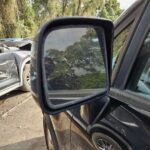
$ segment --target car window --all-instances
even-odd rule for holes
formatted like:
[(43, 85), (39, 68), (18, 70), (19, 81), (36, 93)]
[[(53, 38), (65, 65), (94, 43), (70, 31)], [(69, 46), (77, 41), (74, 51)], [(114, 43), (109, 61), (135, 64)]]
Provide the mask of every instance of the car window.
[(149, 98), (150, 94), (150, 32), (149, 32), (146, 37), (141, 48), (141, 52), (139, 54), (135, 63), (132, 71), (130, 77), (127, 87), (127, 89), (128, 89), (136, 93), (137, 94), (139, 94), (145, 96)]
[(122, 49), (127, 39), (131, 29), (133, 22), (131, 23), (127, 26), (116, 36), (114, 40), (113, 51), (113, 59), (112, 66), (114, 69), (116, 62), (117, 64), (117, 62), (120, 52)]

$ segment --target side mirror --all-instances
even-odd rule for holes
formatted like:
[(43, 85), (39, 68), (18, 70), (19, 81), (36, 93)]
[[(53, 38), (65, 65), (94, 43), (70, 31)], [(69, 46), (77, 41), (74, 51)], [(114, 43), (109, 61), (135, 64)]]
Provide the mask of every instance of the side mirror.
[(33, 95), (38, 103), (39, 103), (43, 111), (50, 114), (56, 113), (61, 111), (86, 102), (91, 101), (98, 99), (107, 94), (109, 87), (110, 83), (111, 65), (111, 53), (112, 41), (113, 25), (110, 21), (93, 18), (71, 17), (73, 18), (62, 18), (54, 20), (48, 23), (41, 28), (35, 40), (34, 47), (32, 51), (31, 72), (31, 84)]

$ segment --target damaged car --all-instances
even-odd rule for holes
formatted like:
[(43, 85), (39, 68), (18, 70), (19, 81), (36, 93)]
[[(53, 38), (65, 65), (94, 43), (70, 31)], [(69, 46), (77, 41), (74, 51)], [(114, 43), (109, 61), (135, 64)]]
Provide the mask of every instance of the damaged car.
[(30, 53), (32, 42), (31, 40), (20, 40), (4, 39), (0, 39), (0, 96), (1, 96), (7, 93), (16, 89), (21, 88), (22, 91), (30, 91)]

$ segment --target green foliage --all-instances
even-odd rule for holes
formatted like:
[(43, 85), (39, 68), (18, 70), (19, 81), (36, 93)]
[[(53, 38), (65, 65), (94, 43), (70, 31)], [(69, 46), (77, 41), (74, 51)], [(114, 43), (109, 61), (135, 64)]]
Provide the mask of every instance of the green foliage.
[[(50, 45), (48, 50), (46, 50), (45, 64), (47, 80), (48, 80), (50, 85), (56, 89), (59, 89), (60, 87), (64, 89), (84, 89), (101, 88), (105, 86), (106, 80), (106, 74), (105, 67), (101, 51), (102, 45), (99, 45), (99, 42), (101, 43), (101, 41), (98, 42), (92, 40), (97, 38), (97, 34), (93, 28), (87, 28), (83, 30), (83, 28), (81, 29), (76, 30), (73, 32), (78, 32), (85, 31), (83, 35), (81, 33), (81, 38), (80, 36), (78, 40), (73, 41), (69, 44), (68, 44), (62, 49), (52, 49)], [(64, 41), (68, 41), (69, 34), (72, 34), (73, 30), (69, 30), (71, 31), (63, 31), (67, 33), (65, 37), (58, 37), (57, 40), (59, 41), (63, 39)], [(59, 34), (59, 30), (55, 32), (56, 35)]]
[(32, 36), (35, 31), (36, 27), (37, 29), (35, 22), (35, 12), (34, 12), (31, 4), (30, 1), (26, 0), (18, 0), (18, 21), (17, 23), (19, 27), (19, 32), (21, 37)]
[(99, 16), (100, 17), (106, 18), (112, 20), (113, 21), (117, 19), (118, 17), (123, 11), (120, 7), (120, 5), (117, 0), (107, 0), (104, 7), (103, 8)]
[(106, 74), (98, 72), (97, 73), (89, 74), (82, 76), (81, 75), (78, 79), (81, 86), (80, 88), (83, 89), (89, 89), (89, 87), (92, 89), (99, 87), (100, 88), (104, 88), (106, 83)]
[(17, 35), (18, 34), (17, 29), (18, 29), (16, 23), (16, 4), (15, 0), (1, 0), (0, 9), (0, 35), (3, 37), (13, 37)]
[(53, 18), (63, 16), (94, 16), (106, 18), (110, 19), (114, 21), (122, 12), (121, 8), (120, 10), (120, 5), (117, 0), (1, 0), (0, 9), (0, 36), (3, 37), (23, 37), (34, 36), (35, 30), (45, 22)]

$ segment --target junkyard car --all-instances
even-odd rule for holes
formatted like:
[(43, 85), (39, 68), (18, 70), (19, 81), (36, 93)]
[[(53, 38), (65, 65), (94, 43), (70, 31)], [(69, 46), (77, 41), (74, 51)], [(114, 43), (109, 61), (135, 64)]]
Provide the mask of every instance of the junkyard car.
[(0, 39), (0, 96), (1, 96), (9, 92), (18, 88), (20, 88), (24, 91), (29, 91), (30, 89), (30, 59), (31, 47), (32, 41), (30, 40), (23, 40), (5, 39)]
[(123, 13), (121, 17), (115, 22), (115, 27), (110, 21), (93, 18), (84, 18), (80, 17), (60, 18), (49, 22), (43, 26), (35, 39), (34, 49), (32, 53), (31, 73), (32, 77), (31, 83), (33, 96), (41, 108), (44, 116), (43, 123), (47, 146), (48, 150), (51, 148), (50, 141), (52, 141), (54, 150), (144, 150), (150, 150), (150, 62), (150, 1), (148, 0), (139, 0)]

